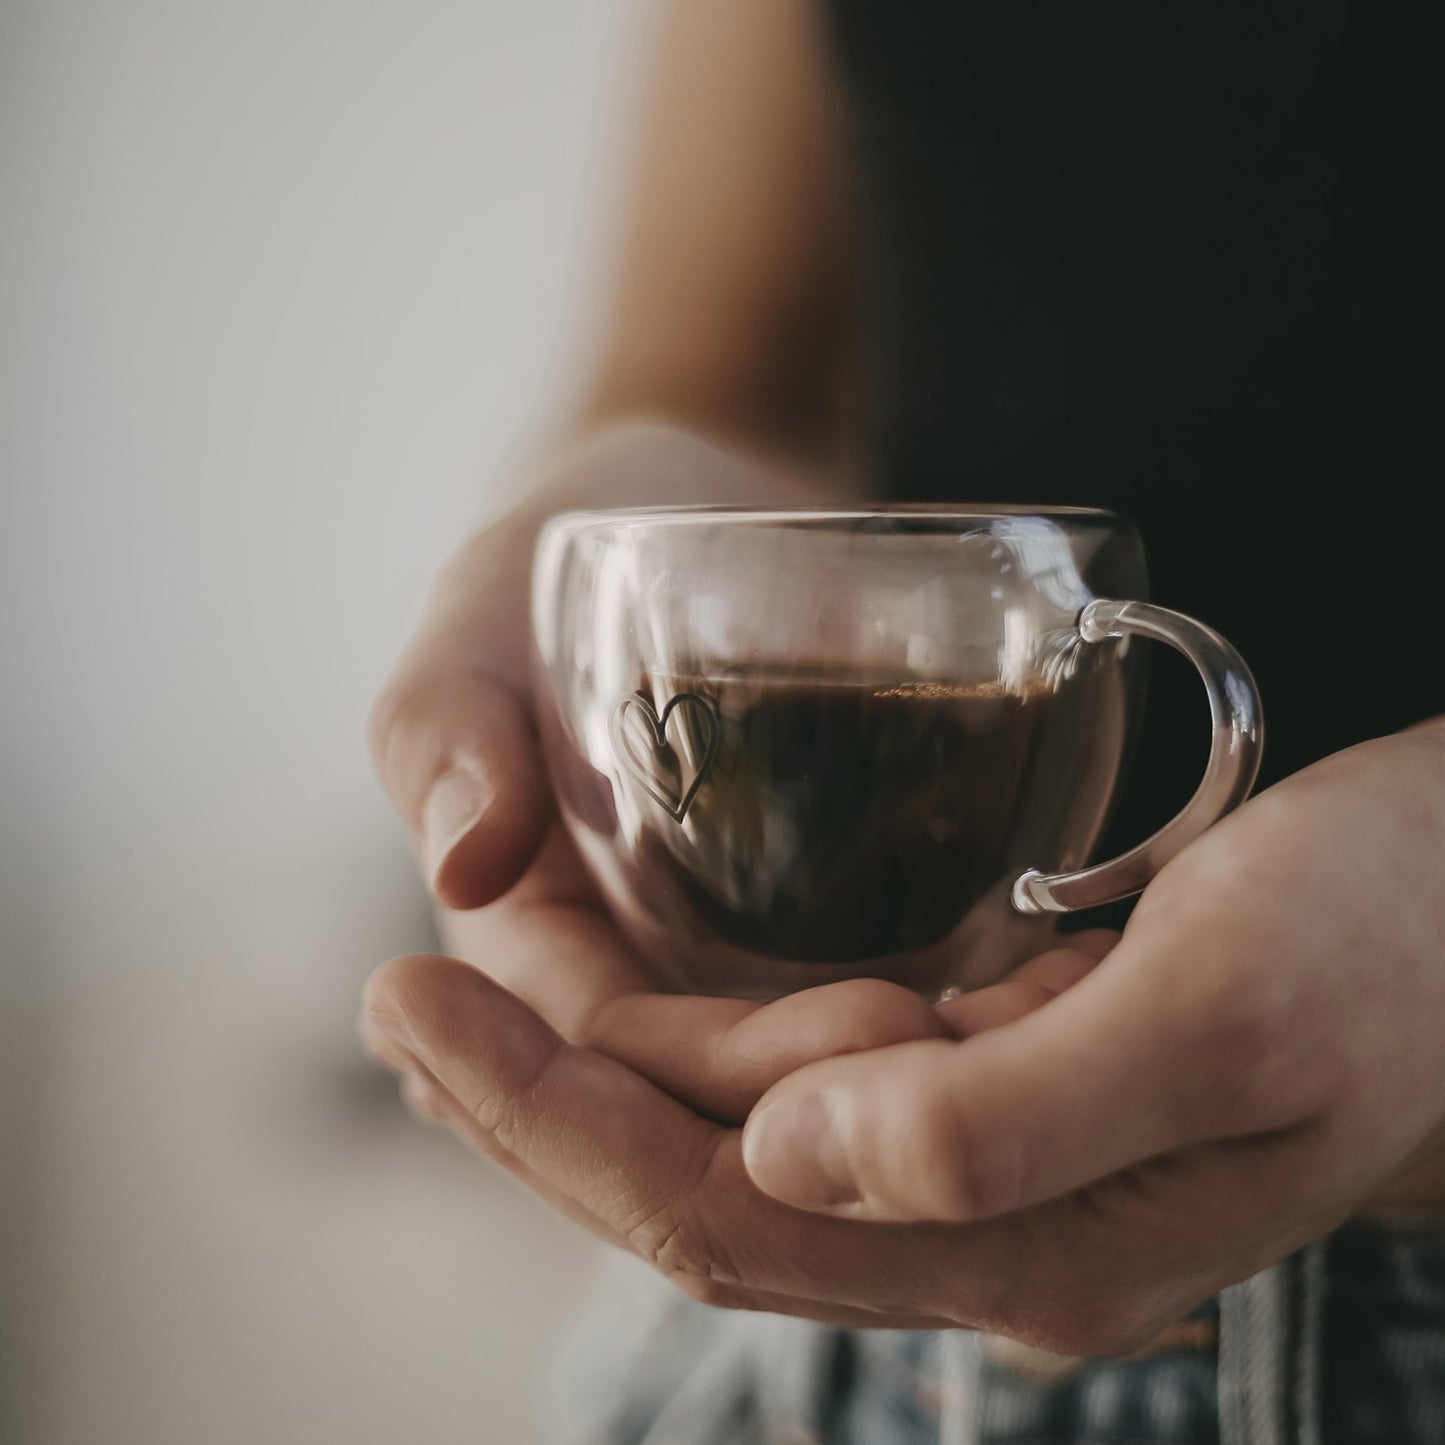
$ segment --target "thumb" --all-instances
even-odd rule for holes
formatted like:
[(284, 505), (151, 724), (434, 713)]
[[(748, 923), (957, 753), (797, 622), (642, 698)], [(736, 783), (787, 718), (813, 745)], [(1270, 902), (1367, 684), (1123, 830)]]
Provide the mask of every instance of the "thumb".
[(530, 562), (530, 538), (498, 548), (503, 539), (486, 532), (450, 564), (428, 614), (373, 709), (370, 724), (371, 747), (378, 775), (412, 834), (430, 888), (440, 903), (454, 909), (476, 908), (503, 895), (523, 875), (544, 839), (551, 814), (550, 794), (528, 703), (526, 660), (529, 644), (525, 564)]
[(1162, 1024), (1158, 1010), (1120, 984), (1107, 963), (1088, 978), (1019, 1021), (959, 1041), (927, 1040), (821, 1061), (786, 1077), (761, 1099), (744, 1130), (744, 1160), (758, 1187), (794, 1207), (883, 1221), (967, 1221), (1020, 1209), (1072, 1191), (1136, 1162), (1212, 1136), (1218, 1124), (1199, 1090), (1186, 1087), (1200, 1046)]

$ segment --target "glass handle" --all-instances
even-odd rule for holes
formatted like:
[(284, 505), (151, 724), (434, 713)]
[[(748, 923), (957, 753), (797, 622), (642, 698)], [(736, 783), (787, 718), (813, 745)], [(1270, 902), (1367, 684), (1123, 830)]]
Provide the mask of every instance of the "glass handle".
[(1136, 634), (1173, 645), (1194, 663), (1206, 686), (1213, 728), (1211, 750), (1202, 781), (1186, 807), (1149, 839), (1113, 859), (1076, 872), (1047, 875), (1031, 868), (1020, 876), (1012, 889), (1013, 908), (1024, 914), (1062, 913), (1112, 902), (1139, 892), (1170, 859), (1248, 796), (1259, 770), (1264, 735), (1258, 689), (1243, 659), (1221, 635), (1188, 616), (1144, 602), (1096, 600), (1083, 609), (1076, 624), (1080, 638), (1086, 645)]

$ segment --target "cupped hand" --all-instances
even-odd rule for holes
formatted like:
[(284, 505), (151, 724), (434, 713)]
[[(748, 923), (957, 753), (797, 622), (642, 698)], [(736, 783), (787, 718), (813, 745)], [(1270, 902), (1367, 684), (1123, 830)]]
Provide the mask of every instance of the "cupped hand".
[(1001, 1027), (1057, 997), (1088, 973), (1113, 937), (1093, 933), (1028, 963), (1008, 980), (934, 1010), (909, 993), (875, 979), (833, 984), (768, 1004), (653, 996), (603, 1008), (593, 1020), (597, 1046), (571, 1044), (519, 999), (462, 962), (430, 955), (395, 960), (372, 977), (361, 1027), (372, 1050), (405, 1077), (409, 1096), (421, 1110), (446, 1123), (571, 1218), (649, 1262), (687, 1294), (715, 1305), (796, 1314), (849, 1327), (924, 1328), (971, 1322), (1038, 1336), (1040, 1332), (1011, 1309), (1020, 1281), (1045, 1289), (1051, 1272), (1065, 1266), (1074, 1244), (1069, 1229), (1052, 1230), (1046, 1218), (993, 1222), (974, 1228), (879, 1225), (821, 1218), (770, 1199), (746, 1176), (738, 1122), (761, 1092), (797, 1066), (898, 1033), (955, 1039)]
[[(1038, 1301), (1066, 1325), (1050, 1337), (1096, 1346), (1246, 1275), (1330, 1228), (1405, 1171), (1434, 1180), (1445, 1141), (1445, 974), (1445, 727), (1439, 723), (1342, 752), (1265, 792), (1181, 854), (1146, 891), (1118, 946), (1077, 988), (1012, 1024), (960, 1042), (931, 1039), (813, 1064), (778, 1082), (751, 1116), (743, 1140), (749, 1176), (773, 1197), (839, 1222), (951, 1222), (958, 1237), (1031, 1222), (1067, 1232), (1076, 1252)], [(1111, 1279), (1099, 1334), (1073, 1338), (1081, 1276)]]
[[(568, 1043), (516, 998), (446, 959), (399, 960), (376, 976), (369, 995), (368, 1034), (382, 1056), (419, 1079), (425, 1104), (574, 1217), (650, 1260), (688, 1293), (721, 1305), (789, 1312), (849, 1325), (968, 1324), (1071, 1353), (1097, 1353), (1139, 1345), (1202, 1298), (1328, 1230), (1401, 1169), (1445, 1144), (1445, 1066), (1438, 1045), (1445, 995), (1435, 941), (1444, 933), (1445, 737), (1431, 728), (1350, 750), (1266, 792), (1179, 857), (1150, 888), (1122, 940), (1096, 968), (1087, 954), (1048, 955), (1005, 983), (939, 1008), (934, 1036), (831, 1057), (849, 1029), (892, 994), (881, 984), (832, 985), (763, 1008), (696, 1000), (648, 1000), (621, 1027), (596, 1014), (598, 1048)], [(676, 1048), (663, 1015), (645, 1011), (674, 1005), (737, 1010)], [(765, 1089), (743, 1133), (731, 1126), (750, 1092)], [(792, 1060), (782, 1044), (806, 1039)]]
[[(368, 993), (367, 1033), (377, 1051), (413, 1079), (409, 1092), (573, 1217), (650, 1259), (692, 1293), (717, 1302), (859, 1324), (968, 1323), (1067, 1351), (1092, 1352), (1140, 1341), (1205, 1295), (1324, 1232), (1402, 1168), (1441, 1147), (1445, 1109), (1445, 975), (1437, 960), (1445, 925), (1445, 743), (1439, 726), (1353, 748), (1263, 794), (1176, 859), (1146, 892), (1121, 944), (1093, 971), (1090, 953), (1047, 956), (1007, 983), (932, 1011), (902, 991), (868, 981), (811, 991), (768, 1007), (658, 994), (615, 930), (553, 814), (529, 710), (527, 580), (539, 513), (522, 511), (477, 539), (448, 570), (428, 618), (377, 708), (373, 733), (379, 768), (412, 831), (463, 964), (406, 959), (380, 972)], [(695, 442), (642, 430), (586, 458), (587, 500), (661, 500), (645, 465), (717, 496), (759, 495), (757, 473)]]
[[(915, 1230), (899, 1231), (882, 1256), (861, 1245), (876, 1229), (822, 1221), (769, 1199), (745, 1176), (739, 1126), (768, 1087), (814, 1060), (920, 1038), (954, 1038), (1016, 1018), (1080, 978), (1113, 939), (1089, 936), (1035, 961), (1010, 980), (935, 1011), (909, 992), (870, 979), (830, 986), (768, 1005), (660, 994), (619, 936), (553, 812), (530, 715), (527, 598), (530, 555), (540, 514), (517, 512), (476, 539), (446, 571), (426, 619), (375, 710), (373, 740), (378, 769), (414, 836), (432, 890), (446, 909), (446, 934), (465, 960), (403, 959), (381, 970), (369, 984), (363, 1029), (374, 1050), (403, 1074), (414, 1105), (448, 1122), (553, 1204), (595, 1232), (645, 1256), (693, 1293), (716, 1302), (795, 1312), (849, 1324), (924, 1325), (957, 1317), (946, 1291), (918, 1287), (935, 1272), (929, 1242)], [(589, 502), (639, 500), (618, 482), (647, 487), (638, 465), (686, 477), (713, 498), (758, 487), (755, 475), (691, 441), (643, 429), (583, 458)]]
[(371, 734), (376, 767), (412, 835), (432, 892), (443, 907), (447, 941), (464, 960), (503, 984), (568, 1040), (646, 1057), (642, 1066), (711, 1115), (741, 1120), (764, 1089), (790, 1069), (829, 1054), (940, 1034), (944, 1026), (921, 1001), (904, 992), (861, 985), (836, 993), (798, 1025), (761, 1030), (746, 1023), (751, 1008), (728, 1001), (663, 995), (620, 937), (554, 811), (531, 706), (530, 572), (536, 536), (548, 513), (569, 507), (711, 500), (817, 501), (818, 487), (781, 462), (750, 460), (673, 427), (640, 423), (616, 428), (559, 460), (554, 477), (525, 504), (473, 539), (444, 571), (424, 619), (373, 711)]

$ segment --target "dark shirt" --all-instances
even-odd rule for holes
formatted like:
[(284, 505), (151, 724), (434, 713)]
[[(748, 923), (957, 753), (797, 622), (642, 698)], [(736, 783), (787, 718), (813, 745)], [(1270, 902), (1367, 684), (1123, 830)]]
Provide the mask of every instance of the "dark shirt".
[[(886, 494), (914, 500), (1060, 502), (1112, 506), (1141, 524), (1156, 601), (1196, 615), (1228, 635), (1254, 668), (1265, 703), (1265, 784), (1343, 747), (1445, 711), (1445, 555), (1439, 436), (1438, 173), (1437, 82), (1419, 72), (1428, 59), (1423, 6), (1400, 12), (1327, 0), (1081, 4), (1076, 0), (831, 0), (830, 8), (869, 266), (878, 384), (877, 477)], [(1137, 837), (1187, 797), (1199, 776), (1208, 728), (1203, 693), (1186, 664), (1155, 658), (1137, 772), (1116, 831)]]

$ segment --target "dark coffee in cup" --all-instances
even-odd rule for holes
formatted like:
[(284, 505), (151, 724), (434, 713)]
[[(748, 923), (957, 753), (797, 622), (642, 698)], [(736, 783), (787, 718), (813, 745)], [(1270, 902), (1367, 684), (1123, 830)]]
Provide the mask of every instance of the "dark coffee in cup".
[[(636, 893), (685, 936), (701, 933), (749, 950), (796, 962), (847, 963), (928, 947), (948, 934), (983, 895), (1044, 851), (1048, 838), (1091, 825), (1065, 816), (1071, 807), (1098, 807), (1099, 791), (1063, 787), (1078, 767), (1073, 746), (1092, 700), (1079, 693), (1060, 695), (1039, 684), (1016, 692), (993, 684), (867, 684), (807, 670), (787, 676), (656, 678), (620, 705), (612, 729), (618, 760), (648, 801), (632, 870)], [(1031, 793), (1057, 798), (1056, 809), (1021, 809), (1025, 779)]]

